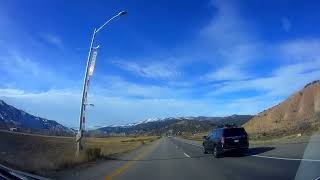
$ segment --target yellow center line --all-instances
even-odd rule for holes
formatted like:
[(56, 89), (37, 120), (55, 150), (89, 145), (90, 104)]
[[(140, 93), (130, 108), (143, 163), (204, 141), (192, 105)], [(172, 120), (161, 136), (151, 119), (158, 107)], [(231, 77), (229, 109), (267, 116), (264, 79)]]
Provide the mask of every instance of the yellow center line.
[(140, 160), (144, 157), (151, 153), (156, 147), (159, 143), (159, 141), (155, 142), (157, 143), (154, 143), (147, 147), (138, 155), (132, 160), (127, 162), (123, 165), (114, 171), (112, 173), (110, 176), (106, 176), (105, 180), (112, 180), (112, 178), (113, 178), (120, 175), (125, 171), (131, 166), (133, 165), (135, 161)]

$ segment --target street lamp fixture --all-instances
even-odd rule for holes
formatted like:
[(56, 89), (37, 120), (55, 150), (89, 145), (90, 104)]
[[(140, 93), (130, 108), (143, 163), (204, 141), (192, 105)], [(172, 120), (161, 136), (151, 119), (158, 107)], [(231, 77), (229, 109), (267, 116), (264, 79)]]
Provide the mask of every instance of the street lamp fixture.
[(125, 15), (128, 13), (125, 11), (121, 11), (121, 13), (120, 11), (118, 15), (120, 16)]

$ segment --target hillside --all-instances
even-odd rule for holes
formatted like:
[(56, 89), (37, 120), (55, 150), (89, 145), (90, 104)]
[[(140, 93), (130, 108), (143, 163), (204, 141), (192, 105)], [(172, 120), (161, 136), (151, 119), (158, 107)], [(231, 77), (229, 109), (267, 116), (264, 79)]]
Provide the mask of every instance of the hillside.
[(45, 118), (37, 117), (16, 108), (10, 105), (9, 105), (2, 100), (0, 100), (0, 129), (4, 129), (7, 130), (11, 128), (17, 128), (17, 131), (23, 132), (34, 133), (46, 134), (53, 135), (68, 135), (72, 133), (69, 129), (60, 124), (55, 121), (46, 119)]
[(142, 134), (155, 135), (160, 135), (168, 133), (176, 135), (176, 134), (205, 132), (210, 130), (219, 125), (227, 123), (233, 123), (240, 126), (246, 122), (254, 116), (248, 115), (231, 115), (233, 116), (221, 117), (205, 117), (201, 116), (197, 117), (186, 117), (166, 118), (153, 121), (150, 122), (146, 121), (142, 121), (142, 123), (136, 124), (129, 126), (119, 126), (105, 127), (101, 128), (91, 131), (89, 131), (89, 135), (93, 136), (110, 135), (138, 135)]
[(260, 113), (251, 120), (247, 122), (244, 126), (246, 130), (250, 133), (255, 134), (269, 134), (278, 135), (287, 134), (308, 133), (319, 129), (320, 115), (320, 81), (315, 81), (308, 84), (301, 90), (295, 93), (286, 100), (279, 104), (271, 108)]

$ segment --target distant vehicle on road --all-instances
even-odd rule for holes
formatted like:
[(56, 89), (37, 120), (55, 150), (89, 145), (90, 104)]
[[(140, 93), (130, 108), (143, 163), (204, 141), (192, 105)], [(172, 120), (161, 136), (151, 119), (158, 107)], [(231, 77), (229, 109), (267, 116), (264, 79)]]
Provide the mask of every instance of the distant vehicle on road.
[(205, 154), (209, 153), (213, 153), (214, 157), (218, 158), (222, 156), (225, 152), (230, 151), (234, 151), (243, 154), (247, 152), (249, 145), (248, 136), (244, 128), (240, 127), (221, 127), (223, 128), (218, 128), (211, 131), (208, 135), (203, 137), (203, 142), (204, 152)]
[(18, 128), (12, 127), (14, 128), (9, 128), (9, 131), (16, 132), (18, 131)]

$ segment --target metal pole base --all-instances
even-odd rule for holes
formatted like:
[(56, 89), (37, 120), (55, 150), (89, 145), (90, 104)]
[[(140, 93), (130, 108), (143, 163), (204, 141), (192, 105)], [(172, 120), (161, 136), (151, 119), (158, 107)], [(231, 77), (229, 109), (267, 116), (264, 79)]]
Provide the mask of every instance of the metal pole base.
[(80, 142), (77, 142), (76, 152), (75, 157), (78, 158), (79, 158), (80, 154), (80, 153), (83, 148)]

